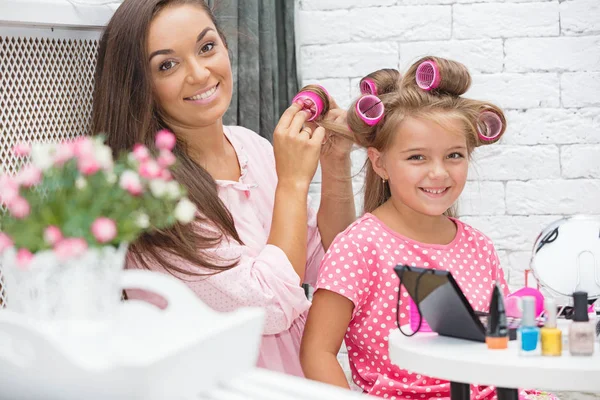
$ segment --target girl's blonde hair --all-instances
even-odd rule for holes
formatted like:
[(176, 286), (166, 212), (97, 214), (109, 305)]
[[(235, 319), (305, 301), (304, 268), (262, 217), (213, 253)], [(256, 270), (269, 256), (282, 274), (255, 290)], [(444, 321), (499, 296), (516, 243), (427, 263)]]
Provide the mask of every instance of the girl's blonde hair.
[[(506, 119), (501, 109), (492, 103), (460, 97), (471, 87), (471, 76), (465, 66), (458, 62), (428, 55), (413, 63), (403, 77), (396, 69), (381, 69), (371, 73), (361, 79), (361, 84), (368, 79), (374, 86), (376, 94), (384, 108), (383, 118), (374, 125), (367, 124), (358, 114), (356, 104), (366, 93), (357, 98), (348, 109), (347, 118), (347, 127), (322, 120), (329, 109), (329, 101), (327, 92), (317, 85), (307, 85), (300, 91), (310, 91), (321, 97), (325, 106), (321, 114), (317, 116), (315, 122), (329, 130), (351, 139), (360, 146), (366, 148), (372, 147), (382, 152), (386, 150), (391, 144), (400, 124), (408, 117), (424, 119), (435, 122), (443, 126), (457, 119), (462, 122), (467, 143), (469, 157), (475, 147), (495, 143), (501, 138), (506, 129)], [(380, 178), (367, 158), (363, 168), (366, 172), (364, 206), (364, 212), (371, 212), (388, 200), (391, 195), (389, 185)], [(424, 90), (417, 85), (417, 70), (422, 63), (428, 61), (434, 63), (438, 69), (440, 80), (436, 88), (429, 90)], [(487, 128), (479, 119), (484, 111), (490, 111), (500, 117), (501, 125), (499, 134), (492, 139), (482, 140), (478, 133), (478, 128), (484, 132)], [(454, 210), (450, 209), (444, 214), (454, 216)]]
[[(506, 128), (506, 121), (503, 111), (492, 103), (460, 97), (470, 88), (471, 77), (466, 67), (461, 63), (437, 57), (427, 56), (415, 62), (402, 77), (398, 70), (390, 69), (378, 70), (364, 77), (361, 82), (367, 78), (374, 83), (377, 96), (384, 107), (384, 117), (374, 126), (367, 125), (357, 112), (356, 103), (362, 96), (355, 100), (348, 110), (346, 127), (320, 122), (326, 128), (344, 135), (350, 134), (358, 145), (365, 148), (371, 147), (384, 152), (391, 144), (400, 124), (408, 117), (418, 118), (433, 121), (443, 126), (456, 119), (462, 122), (469, 156), (475, 147), (494, 143), (500, 139)], [(365, 164), (366, 174), (364, 202), (364, 212), (371, 212), (387, 201), (391, 195), (388, 185), (377, 175), (368, 159)], [(420, 88), (416, 81), (417, 68), (425, 61), (432, 61), (437, 65), (441, 79), (437, 88), (428, 91)], [(478, 125), (482, 130), (486, 127), (479, 121), (483, 111), (491, 111), (500, 118), (502, 126), (498, 135), (490, 140), (482, 140), (478, 133)], [(453, 215), (451, 209), (445, 215)]]

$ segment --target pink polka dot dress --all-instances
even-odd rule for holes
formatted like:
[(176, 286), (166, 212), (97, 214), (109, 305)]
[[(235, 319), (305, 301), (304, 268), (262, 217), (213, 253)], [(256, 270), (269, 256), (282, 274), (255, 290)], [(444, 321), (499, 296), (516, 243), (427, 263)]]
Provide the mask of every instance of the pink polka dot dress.
[[(447, 270), (452, 273), (473, 308), (480, 311), (487, 311), (493, 286), (498, 281), (507, 295), (507, 287), (492, 241), (480, 232), (456, 219), (457, 233), (453, 241), (446, 245), (423, 244), (402, 236), (390, 229), (374, 215), (368, 213), (355, 222), (336, 238), (323, 259), (316, 288), (330, 290), (351, 300), (355, 306), (345, 337), (353, 380), (358, 386), (371, 395), (393, 399), (431, 399), (450, 398), (450, 387), (449, 382), (407, 371), (393, 364), (389, 359), (388, 336), (391, 330), (397, 329), (396, 318), (399, 280), (393, 268), (398, 264)], [(492, 387), (472, 386), (472, 399), (495, 399), (495, 391)], [(400, 302), (399, 318), (402, 325), (409, 324), (409, 296), (404, 290)]]

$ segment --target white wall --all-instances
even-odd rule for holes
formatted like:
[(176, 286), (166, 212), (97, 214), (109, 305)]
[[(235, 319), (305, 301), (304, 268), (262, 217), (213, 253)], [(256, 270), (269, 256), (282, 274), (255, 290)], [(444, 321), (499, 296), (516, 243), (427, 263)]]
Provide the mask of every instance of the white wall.
[[(480, 229), (494, 240), (512, 285), (520, 285), (523, 280), (523, 271), (529, 264), (530, 250), (537, 235), (544, 226), (563, 215), (579, 213), (600, 214), (600, 0), (554, 0), (548, 1), (502, 0), (297, 0), (297, 36), (300, 72), (303, 84), (318, 82), (324, 85), (341, 104), (347, 106), (358, 93), (357, 82), (365, 74), (384, 67), (405, 69), (420, 56), (430, 54), (451, 58), (465, 63), (473, 74), (473, 85), (466, 96), (493, 101), (505, 109), (508, 120), (508, 130), (500, 144), (477, 149), (468, 187), (463, 194), (460, 206), (462, 219)], [(317, 176), (312, 191), (318, 193), (321, 179)], [(357, 166), (362, 155), (357, 152), (354, 156)]]

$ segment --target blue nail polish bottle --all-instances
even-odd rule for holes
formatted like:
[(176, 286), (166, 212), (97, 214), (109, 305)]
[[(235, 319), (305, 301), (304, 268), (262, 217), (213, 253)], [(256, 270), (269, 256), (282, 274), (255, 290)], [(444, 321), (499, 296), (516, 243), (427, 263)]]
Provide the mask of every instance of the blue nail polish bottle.
[(540, 355), (540, 348), (539, 344), (540, 338), (540, 331), (537, 325), (535, 317), (536, 299), (531, 296), (525, 296), (521, 298), (522, 304), (522, 314), (521, 325), (518, 331), (520, 351), (520, 354), (524, 356), (531, 356)]

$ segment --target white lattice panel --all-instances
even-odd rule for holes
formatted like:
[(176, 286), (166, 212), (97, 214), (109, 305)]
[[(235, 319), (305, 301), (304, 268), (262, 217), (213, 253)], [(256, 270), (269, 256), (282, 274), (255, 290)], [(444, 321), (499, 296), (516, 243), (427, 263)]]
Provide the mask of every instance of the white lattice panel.
[[(15, 173), (18, 163), (11, 153), (12, 146), (20, 142), (54, 142), (88, 133), (91, 113), (94, 69), (95, 65), (98, 41), (89, 38), (89, 34), (82, 35), (85, 39), (77, 39), (71, 30), (68, 38), (4, 35), (0, 28), (0, 166), (11, 175)], [(0, 268), (0, 306), (4, 303)]]

